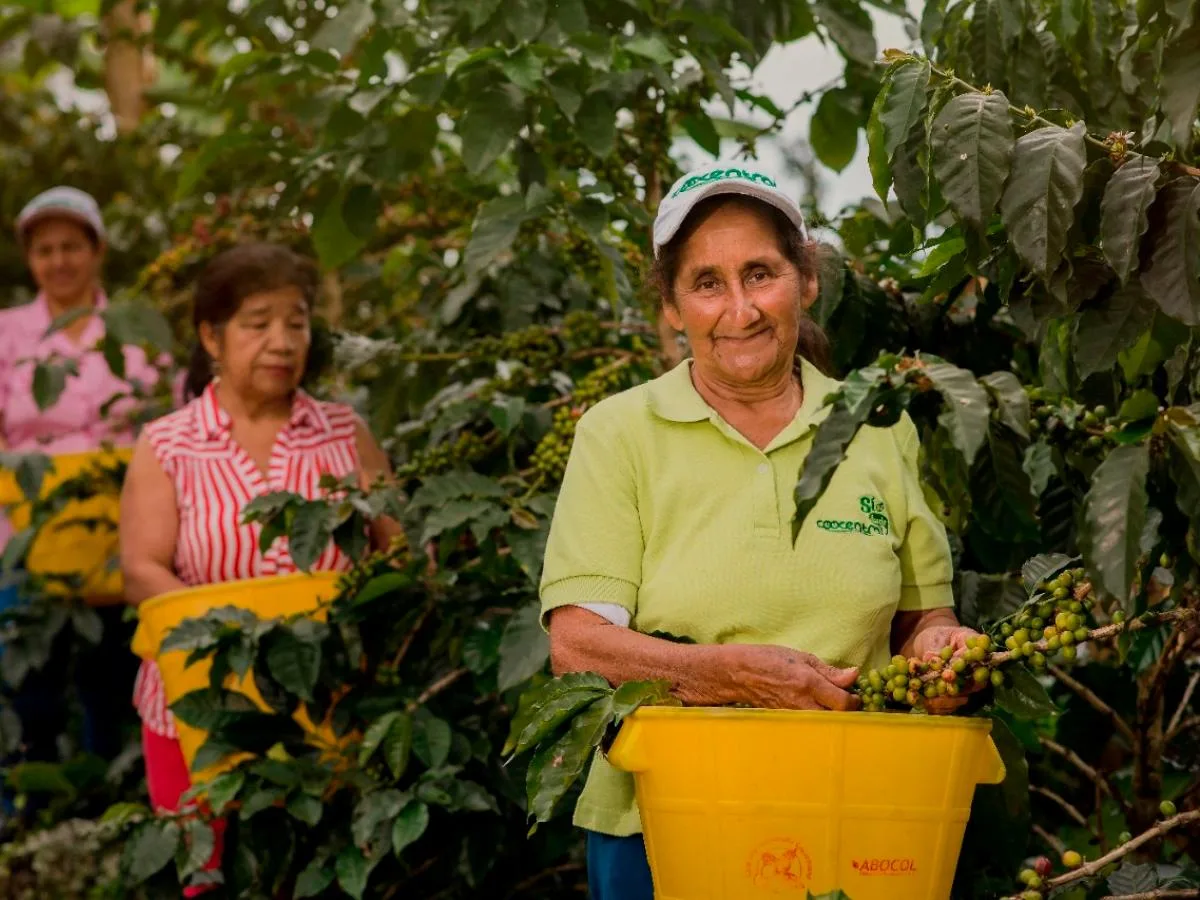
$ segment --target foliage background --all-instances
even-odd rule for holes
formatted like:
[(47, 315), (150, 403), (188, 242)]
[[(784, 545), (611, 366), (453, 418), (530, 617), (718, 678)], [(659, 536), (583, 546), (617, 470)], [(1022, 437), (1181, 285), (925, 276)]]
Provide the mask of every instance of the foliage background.
[[(1176, 0), (985, 0), (928, 4), (910, 24), (912, 55), (880, 53), (868, 9), (904, 10), (849, 0), (521, 2), (252, 0), (239, 9), (175, 0), (147, 8), (154, 72), (134, 53), (127, 4), (0, 4), (5, 132), (21, 136), (0, 149), (0, 219), (9, 222), (32, 191), (64, 179), (96, 193), (114, 230), (108, 286), (159, 311), (173, 328), (175, 354), (185, 348), (187, 285), (215, 250), (250, 236), (285, 241), (319, 259), (325, 273), (322, 316), (337, 340), (321, 392), (357, 403), (392, 456), (407, 496), (404, 517), (412, 548), (433, 544), (434, 574), (421, 554), (367, 564), (340, 596), (331, 627), (249, 622), (237, 637), (218, 613), (177, 638), (236, 672), (251, 662), (271, 712), (254, 711), (214, 687), (182, 711), (211, 729), (213, 754), (236, 747), (272, 754), (227, 777), (217, 795), (232, 820), (224, 888), (233, 897), (279, 890), (301, 896), (569, 896), (583, 883), (578, 837), (563, 820), (525, 839), (524, 762), (502, 765), (499, 752), (522, 686), (541, 677), (546, 650), (533, 608), (540, 552), (575, 418), (603, 395), (660, 373), (681, 354), (643, 284), (650, 213), (679, 170), (673, 151), (683, 140), (703, 154), (752, 152), (796, 115), (750, 89), (746, 75), (772, 47), (815, 33), (843, 58), (843, 75), (816, 96), (808, 147), (786, 148), (803, 182), (843, 168), (865, 146), (878, 196), (837, 212), (825, 233), (837, 247), (815, 314), (830, 333), (841, 373), (861, 370), (837, 420), (846, 428), (905, 405), (921, 426), (927, 486), (954, 539), (961, 617), (979, 625), (1005, 615), (1023, 596), (1020, 566), (1037, 552), (1080, 553), (1107, 600), (1132, 614), (1195, 603), (1200, 469), (1195, 325), (1200, 321), (1200, 239), (1196, 120), (1200, 28), (1193, 4)], [(1097, 857), (1125, 830), (1155, 829), (1162, 797), (1196, 808), (1191, 629), (1186, 620), (1153, 628), (1046, 681), (1054, 705), (1020, 719), (993, 708), (1013, 777), (979, 796), (962, 860), (960, 897), (997, 897), (1011, 890), (1021, 858), (1065, 842)], [(36, 831), (6, 849), (12, 894), (168, 893), (204, 859), (204, 830), (121, 803), (98, 825), (87, 802), (139, 793), (136, 782), (81, 789), (66, 766), (9, 774), (29, 791), (58, 798)], [(1135, 863), (1063, 896), (1118, 895), (1194, 879), (1190, 831), (1140, 850)], [(135, 80), (143, 114), (89, 117), (57, 108), (47, 87), (62, 73), (120, 99)], [(347, 532), (343, 509), (278, 500), (268, 505), (297, 548)], [(324, 760), (305, 748), (289, 716), (300, 703), (366, 741)], [(933, 384), (870, 365), (885, 351), (946, 359)], [(21, 261), (5, 227), (0, 246), (5, 285), (22, 284)], [(72, 619), (50, 609), (15, 634), (56, 632)], [(348, 494), (360, 506), (396, 499)], [(820, 491), (814, 468), (802, 496)]]

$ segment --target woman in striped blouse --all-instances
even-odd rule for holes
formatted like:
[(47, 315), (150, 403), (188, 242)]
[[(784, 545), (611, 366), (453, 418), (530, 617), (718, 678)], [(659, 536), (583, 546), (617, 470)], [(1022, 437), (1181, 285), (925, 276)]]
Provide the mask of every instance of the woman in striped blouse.
[[(128, 602), (135, 605), (154, 596), (186, 587), (295, 572), (296, 568), (283, 541), (266, 548), (259, 545), (260, 526), (243, 524), (240, 513), (253, 498), (276, 490), (317, 498), (322, 474), (357, 474), (364, 485), (388, 469), (386, 457), (357, 415), (346, 405), (316, 401), (299, 388), (310, 362), (310, 317), (317, 290), (317, 274), (312, 264), (279, 245), (255, 244), (234, 247), (215, 258), (199, 278), (194, 297), (193, 320), (199, 340), (188, 372), (187, 406), (146, 426), (134, 452), (124, 488), (120, 522), (121, 559)], [(133, 699), (142, 721), (144, 754), (150, 798), (156, 809), (175, 811), (190, 782), (157, 666), (146, 661), (138, 675)], [(353, 563), (331, 543), (320, 557), (318, 570), (344, 570)], [(372, 544), (385, 547), (399, 527), (382, 519), (371, 524)], [(211, 879), (220, 862), (220, 840), (207, 868)], [(184, 890), (187, 897), (205, 890), (203, 883)]]

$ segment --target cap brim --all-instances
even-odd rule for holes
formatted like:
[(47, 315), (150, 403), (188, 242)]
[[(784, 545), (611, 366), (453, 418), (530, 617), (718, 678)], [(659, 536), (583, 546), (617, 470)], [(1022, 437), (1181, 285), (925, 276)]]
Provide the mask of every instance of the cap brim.
[(776, 190), (750, 182), (743, 181), (723, 180), (703, 185), (689, 192), (687, 198), (672, 211), (656, 220), (653, 233), (654, 253), (656, 258), (661, 247), (670, 241), (680, 229), (697, 204), (708, 197), (720, 194), (731, 194), (747, 196), (764, 202), (783, 212), (806, 240), (808, 235), (803, 216), (797, 206), (789, 202)]
[(34, 226), (51, 219), (64, 219), (72, 221), (91, 231), (102, 244), (107, 238), (103, 229), (97, 229), (96, 224), (86, 216), (75, 210), (67, 208), (50, 207), (37, 210), (16, 222), (16, 229), (18, 237), (22, 244), (26, 241), (28, 233)]

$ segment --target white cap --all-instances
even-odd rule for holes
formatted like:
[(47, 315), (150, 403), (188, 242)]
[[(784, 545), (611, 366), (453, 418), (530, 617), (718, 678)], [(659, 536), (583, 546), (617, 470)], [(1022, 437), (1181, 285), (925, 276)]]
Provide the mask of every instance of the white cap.
[(69, 218), (90, 228), (101, 242), (106, 241), (106, 233), (98, 204), (90, 194), (73, 187), (57, 186), (41, 193), (28, 202), (18, 215), (16, 221), (16, 229), (22, 244), (29, 227), (39, 221), (49, 218)]
[(796, 201), (779, 188), (775, 180), (754, 166), (739, 162), (717, 162), (684, 175), (672, 187), (660, 203), (653, 227), (654, 255), (658, 256), (661, 248), (676, 234), (693, 208), (702, 200), (715, 194), (740, 194), (763, 201), (781, 210), (796, 227), (806, 240), (808, 235), (802, 213)]

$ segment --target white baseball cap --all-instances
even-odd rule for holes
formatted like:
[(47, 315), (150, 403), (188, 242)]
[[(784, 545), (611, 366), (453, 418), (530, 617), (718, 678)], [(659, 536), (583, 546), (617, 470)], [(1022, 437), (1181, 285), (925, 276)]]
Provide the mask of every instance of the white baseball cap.
[(65, 186), (57, 186), (39, 194), (27, 203), (16, 218), (16, 230), (22, 244), (30, 227), (37, 222), (50, 218), (69, 218), (91, 229), (102, 243), (106, 240), (106, 233), (98, 204), (90, 194), (76, 188)]
[(719, 161), (684, 175), (674, 183), (660, 203), (653, 227), (654, 255), (658, 256), (661, 248), (676, 234), (694, 207), (703, 199), (718, 194), (740, 194), (763, 201), (782, 211), (807, 241), (808, 235), (802, 212), (794, 199), (780, 189), (776, 181), (756, 167), (741, 161), (733, 162)]

